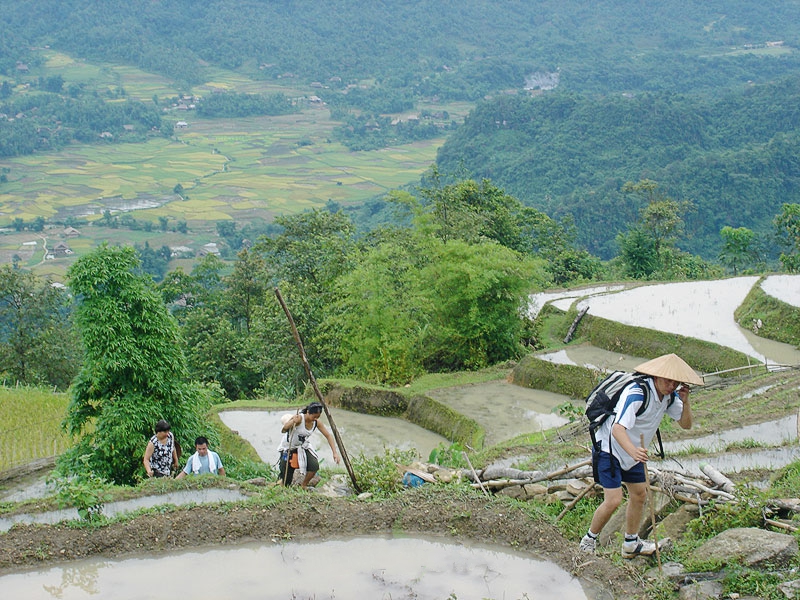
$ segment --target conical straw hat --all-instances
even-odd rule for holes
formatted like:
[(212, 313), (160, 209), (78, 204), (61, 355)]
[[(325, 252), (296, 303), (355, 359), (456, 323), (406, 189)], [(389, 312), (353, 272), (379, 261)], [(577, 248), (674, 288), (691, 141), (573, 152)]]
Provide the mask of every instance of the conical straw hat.
[(645, 374), (665, 378), (684, 383), (698, 385), (704, 385), (703, 381), (689, 365), (685, 361), (675, 354), (664, 355), (641, 364), (635, 368), (636, 371)]

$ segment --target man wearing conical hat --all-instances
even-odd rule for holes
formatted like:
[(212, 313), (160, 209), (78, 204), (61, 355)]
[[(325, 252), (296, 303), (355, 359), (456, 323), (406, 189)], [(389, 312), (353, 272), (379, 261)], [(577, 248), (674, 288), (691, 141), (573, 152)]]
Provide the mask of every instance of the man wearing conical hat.
[(665, 413), (675, 420), (683, 429), (692, 427), (692, 413), (689, 401), (690, 385), (703, 385), (703, 381), (688, 364), (675, 354), (668, 354), (646, 362), (635, 368), (636, 372), (642, 374), (641, 383), (634, 381), (622, 390), (613, 418), (608, 418), (598, 430), (596, 436), (600, 446), (593, 457), (596, 461), (598, 481), (604, 490), (604, 501), (595, 511), (589, 530), (580, 542), (580, 550), (587, 552), (595, 552), (597, 537), (623, 500), (622, 483), (627, 487), (629, 497), (626, 513), (626, 532), (621, 554), (625, 558), (632, 558), (641, 554), (652, 554), (656, 550), (654, 542), (639, 539), (638, 534), (647, 493), (645, 465), (648, 459), (648, 449)]

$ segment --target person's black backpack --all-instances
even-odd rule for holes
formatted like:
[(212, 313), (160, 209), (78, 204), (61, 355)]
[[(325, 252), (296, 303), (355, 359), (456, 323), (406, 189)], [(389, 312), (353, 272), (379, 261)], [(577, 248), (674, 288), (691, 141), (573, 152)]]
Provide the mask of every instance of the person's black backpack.
[[(636, 413), (637, 416), (641, 415), (647, 407), (650, 397), (650, 391), (644, 374), (621, 371), (614, 371), (603, 380), (594, 388), (586, 399), (586, 406), (585, 413), (589, 421), (589, 431), (593, 448), (599, 450), (600, 445), (596, 438), (596, 432), (610, 416), (615, 415), (615, 409), (622, 392), (630, 383), (635, 382), (640, 386), (644, 395), (644, 401)], [(663, 460), (664, 456), (663, 445), (659, 429), (655, 432), (658, 440), (658, 454)]]

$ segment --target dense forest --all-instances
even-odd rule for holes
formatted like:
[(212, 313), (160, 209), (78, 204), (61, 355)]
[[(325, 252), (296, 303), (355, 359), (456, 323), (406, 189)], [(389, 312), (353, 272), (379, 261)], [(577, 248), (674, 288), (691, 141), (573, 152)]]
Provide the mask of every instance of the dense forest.
[(616, 254), (614, 237), (635, 220), (643, 206), (643, 199), (623, 193), (623, 183), (645, 178), (657, 181), (666, 195), (693, 203), (687, 221), (690, 234), (680, 247), (710, 258), (717, 255), (720, 245), (719, 233), (723, 226), (748, 227), (766, 234), (783, 202), (796, 202), (800, 196), (800, 75), (783, 80), (712, 98), (662, 93), (645, 93), (634, 96), (611, 95), (599, 98), (557, 92), (536, 97), (513, 96), (482, 103), (440, 149), (438, 163), (441, 170), (454, 173), (464, 169), (472, 176), (489, 178), (520, 199), (556, 217), (571, 215), (579, 232), (579, 241), (592, 252), (608, 259)]
[(797, 47), (800, 6), (796, 1), (724, 2), (720, 0), (688, 4), (679, 0), (593, 3), (554, 1), (483, 0), (388, 2), (281, 0), (237, 0), (152, 2), (145, 0), (90, 2), (83, 0), (3, 0), (1, 73), (12, 74), (17, 63), (33, 60), (29, 47), (46, 44), (91, 59), (132, 64), (191, 85), (204, 81), (203, 64), (245, 70), (260, 77), (295, 76), (307, 81), (340, 82), (374, 78), (382, 89), (476, 100), (497, 89), (522, 87), (526, 77), (537, 72), (560, 72), (560, 85), (572, 91), (603, 93), (624, 90), (690, 90), (710, 92), (752, 81), (763, 82), (799, 65), (795, 53), (780, 54), (776, 60), (729, 53), (731, 48), (780, 40)]

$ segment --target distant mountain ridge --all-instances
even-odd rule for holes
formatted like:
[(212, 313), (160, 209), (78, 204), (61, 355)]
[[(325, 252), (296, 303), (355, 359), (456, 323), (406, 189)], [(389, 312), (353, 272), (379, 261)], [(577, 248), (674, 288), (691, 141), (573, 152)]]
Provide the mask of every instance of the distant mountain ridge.
[(621, 193), (624, 182), (652, 178), (670, 198), (692, 201), (697, 211), (686, 217), (692, 237), (680, 242), (681, 248), (715, 258), (720, 230), (723, 226), (746, 227), (768, 235), (783, 202), (800, 202), (800, 74), (772, 83), (713, 99), (652, 92), (625, 98), (621, 95), (602, 97), (551, 93), (535, 98), (519, 96), (500, 98), (479, 105), (439, 151), (438, 167), (447, 173), (464, 169), (475, 178), (488, 178), (523, 201), (555, 216), (573, 216), (581, 241), (589, 250), (607, 258), (614, 254), (614, 235), (625, 230), (637, 218), (642, 200)]

